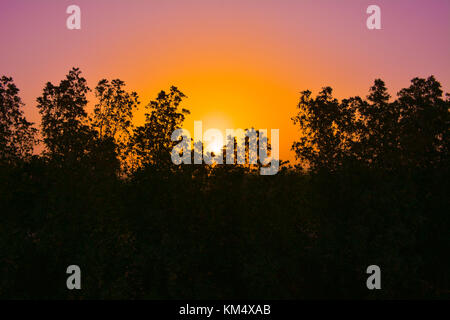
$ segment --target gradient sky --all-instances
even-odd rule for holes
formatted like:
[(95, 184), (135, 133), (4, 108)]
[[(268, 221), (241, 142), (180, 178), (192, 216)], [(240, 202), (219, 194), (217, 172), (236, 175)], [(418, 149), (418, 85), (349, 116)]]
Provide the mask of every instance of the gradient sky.
[[(47, 81), (57, 84), (73, 66), (80, 67), (92, 89), (101, 78), (122, 78), (130, 89), (138, 92), (144, 105), (159, 92), (175, 85), (188, 96), (184, 106), (192, 111), (184, 126), (193, 132), (193, 120), (203, 120), (204, 131), (212, 126), (221, 129), (254, 127), (258, 129), (280, 129), (280, 154), (282, 159), (294, 159), (290, 147), (296, 136), (296, 130), (290, 119), (295, 113), (299, 92), (308, 88), (315, 93), (322, 87), (328, 85), (334, 88), (334, 95), (339, 98), (357, 95), (365, 96), (374, 79), (383, 78), (392, 94), (409, 85), (411, 78), (433, 75), (442, 83), (445, 91), (450, 91), (450, 0), (391, 0), (387, 1), (375, 0), (177, 0), (0, 0), (0, 75), (12, 76), (20, 90), (28, 120), (39, 123), (39, 117), (35, 101)], [(72, 4), (81, 6), (82, 22), (81, 30), (67, 30), (66, 25), (66, 7)], [(366, 8), (372, 4), (380, 5), (382, 30), (367, 30), (366, 25)], [(141, 110), (136, 123), (142, 122), (144, 114)]]

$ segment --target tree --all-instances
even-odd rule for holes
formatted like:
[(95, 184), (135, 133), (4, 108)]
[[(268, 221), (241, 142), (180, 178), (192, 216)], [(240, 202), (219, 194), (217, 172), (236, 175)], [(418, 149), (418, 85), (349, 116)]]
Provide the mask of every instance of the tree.
[(324, 87), (315, 99), (311, 97), (311, 91), (302, 91), (298, 105), (298, 114), (292, 118), (294, 124), (298, 125), (300, 130), (300, 140), (293, 143), (292, 150), (294, 150), (297, 158), (301, 161), (303, 167), (309, 168), (315, 170), (320, 168), (324, 169), (333, 170), (343, 162), (344, 151), (348, 149), (351, 136), (351, 129), (347, 126), (351, 123), (352, 111), (348, 109), (346, 104), (340, 104), (338, 100), (332, 97), (332, 87)]
[(179, 107), (182, 101), (186, 96), (180, 91), (176, 87), (172, 86), (169, 93), (162, 91), (158, 94), (156, 100), (150, 102), (146, 107), (150, 112), (145, 115), (146, 119), (144, 125), (135, 128), (131, 143), (133, 147), (133, 154), (138, 167), (145, 165), (154, 165), (158, 164), (159, 167), (164, 167), (171, 164), (170, 152), (176, 142), (171, 141), (171, 136), (174, 131), (181, 128), (185, 119), (185, 115), (189, 114), (188, 110), (183, 108), (179, 111)]
[(414, 78), (410, 87), (400, 90), (397, 100), (389, 103), (390, 97), (383, 81), (377, 78), (370, 90), (366, 101), (357, 96), (339, 101), (331, 97), (331, 87), (324, 88), (315, 99), (311, 97), (311, 91), (302, 92), (298, 106), (299, 112), (293, 119), (300, 129), (300, 140), (294, 143), (292, 147), (303, 166), (314, 170), (323, 169), (332, 171), (349, 162), (373, 168), (394, 169), (400, 166), (429, 167), (448, 162), (450, 117), (450, 100), (443, 100), (441, 86), (432, 76), (427, 79)]
[(41, 126), (47, 155), (54, 159), (61, 160), (79, 160), (89, 153), (89, 149), (95, 136), (88, 124), (88, 116), (85, 109), (88, 102), (86, 95), (90, 90), (85, 80), (81, 75), (81, 71), (77, 68), (73, 68), (63, 80), (56, 86), (49, 82), (45, 86), (41, 97), (37, 98), (38, 105), (37, 106), (42, 117)]
[(13, 163), (19, 159), (25, 159), (31, 156), (36, 139), (35, 137), (37, 129), (33, 128), (33, 124), (27, 121), (21, 109), (24, 105), (19, 96), (18, 97), (19, 90), (14, 83), (11, 77), (2, 76), (0, 79), (0, 162)]
[(401, 160), (403, 164), (418, 167), (426, 167), (435, 166), (448, 161), (450, 142), (450, 102), (448, 98), (444, 101), (441, 85), (432, 75), (428, 79), (416, 78), (412, 79), (410, 87), (403, 89), (399, 91), (397, 105), (400, 113), (398, 122), (401, 132), (399, 139), (402, 158)]
[(354, 134), (355, 139), (352, 143), (352, 154), (357, 160), (362, 162), (369, 166), (376, 166), (385, 168), (392, 167), (396, 160), (395, 160), (398, 149), (398, 138), (399, 134), (398, 127), (399, 111), (397, 105), (389, 102), (390, 96), (387, 91), (385, 84), (381, 79), (376, 79), (367, 96), (367, 101), (358, 97), (344, 100), (344, 103), (348, 103), (354, 110), (355, 117)]
[(115, 79), (110, 82), (103, 78), (98, 84), (95, 90), (96, 97), (98, 98), (98, 102), (95, 106), (94, 111), (94, 115), (92, 121), (92, 126), (97, 132), (100, 139), (105, 140), (111, 140), (117, 153), (122, 161), (122, 166), (126, 169), (127, 164), (128, 144), (133, 128), (132, 119), (133, 121), (133, 111), (137, 109), (140, 103), (136, 92), (127, 92), (123, 89), (125, 82), (119, 79)]

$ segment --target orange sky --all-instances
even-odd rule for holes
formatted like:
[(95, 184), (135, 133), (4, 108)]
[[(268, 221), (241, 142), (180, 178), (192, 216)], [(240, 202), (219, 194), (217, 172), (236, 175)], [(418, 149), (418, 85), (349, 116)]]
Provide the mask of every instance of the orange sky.
[[(168, 90), (173, 84), (188, 96), (184, 106), (191, 110), (191, 115), (187, 118), (185, 128), (193, 132), (193, 120), (202, 120), (204, 131), (211, 127), (222, 129), (233, 128), (280, 129), (280, 155), (282, 159), (294, 159), (290, 147), (297, 134), (290, 118), (294, 115), (299, 92), (307, 88), (316, 93), (322, 86), (331, 85), (337, 97), (366, 94), (374, 79), (380, 77), (385, 80), (392, 94), (409, 84), (409, 80), (416, 76), (424, 77), (434, 74), (448, 92), (450, 77), (449, 46), (450, 1), (376, 1), (382, 9), (382, 30), (369, 31), (365, 25), (368, 1), (252, 0), (230, 1), (208, 0), (165, 1), (121, 0), (76, 0), (82, 11), (82, 30), (69, 30), (65, 27), (66, 9), (73, 1), (48, 1), (2, 0), (0, 14), (0, 34), (4, 44), (0, 54), (0, 73), (12, 76), (21, 91), (21, 95), (26, 105), (26, 114), (31, 121), (39, 122), (35, 100), (41, 93), (46, 81), (58, 83), (72, 67), (80, 67), (92, 89), (101, 78), (120, 78), (126, 82), (129, 89), (139, 93), (143, 106), (161, 90)], [(138, 123), (143, 120), (142, 111), (138, 116)]]

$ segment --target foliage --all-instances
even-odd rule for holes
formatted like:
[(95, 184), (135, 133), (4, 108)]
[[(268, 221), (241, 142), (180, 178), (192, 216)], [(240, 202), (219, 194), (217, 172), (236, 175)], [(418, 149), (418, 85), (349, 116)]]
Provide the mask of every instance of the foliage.
[(88, 123), (88, 116), (85, 109), (88, 102), (86, 95), (90, 90), (79, 69), (73, 68), (64, 79), (56, 86), (48, 82), (44, 88), (42, 96), (37, 98), (39, 112), (42, 117), (41, 123), (43, 140), (45, 145), (48, 156), (59, 161), (80, 161), (89, 151), (90, 140), (94, 139), (94, 134)]
[(106, 79), (100, 80), (94, 91), (99, 102), (95, 105), (92, 123), (92, 127), (97, 130), (99, 138), (106, 141), (111, 140), (114, 144), (117, 152), (122, 163), (122, 169), (128, 172), (129, 160), (128, 156), (129, 152), (128, 147), (133, 128), (133, 113), (138, 107), (139, 103), (139, 98), (136, 92), (129, 93), (124, 90), (125, 82), (119, 79), (115, 79), (110, 82)]
[[(28, 156), (28, 152), (15, 152), (14, 165), (0, 162), (0, 298), (12, 299), (220, 299), (243, 298), (284, 299), (320, 298), (404, 299), (409, 298), (449, 298), (450, 215), (448, 194), (450, 177), (448, 161), (449, 99), (443, 99), (439, 83), (433, 77), (413, 80), (411, 86), (399, 92), (395, 101), (391, 101), (383, 82), (376, 80), (366, 100), (356, 97), (339, 101), (333, 98), (331, 88), (325, 88), (314, 99), (309, 91), (302, 92), (295, 121), (303, 131), (294, 148), (304, 168), (284, 167), (276, 176), (263, 176), (245, 166), (221, 165), (174, 165), (170, 162), (171, 132), (182, 125), (187, 110), (179, 110), (184, 94), (173, 86), (168, 94), (163, 91), (147, 106), (149, 110), (144, 126), (132, 128), (130, 111), (135, 109), (137, 96), (122, 89), (123, 81), (101, 81), (97, 89), (98, 103), (91, 123), (86, 110), (88, 88), (78, 69), (73, 69), (57, 87), (48, 83), (38, 101), (42, 119), (42, 134), (46, 148), (42, 156)], [(20, 124), (26, 132), (31, 128), (23, 117), (17, 89), (10, 78), (2, 78), (1, 108), (10, 112), (2, 123)], [(118, 154), (124, 146), (116, 136), (118, 131), (131, 133), (129, 144), (140, 164), (124, 178), (117, 164)], [(366, 267), (373, 264), (380, 265), (382, 272), (382, 290), (366, 290)], [(82, 290), (66, 290), (66, 266), (78, 264), (82, 271)], [(2, 140), (12, 144), (14, 130), (2, 128)], [(116, 111), (116, 99), (129, 104)], [(2, 159), (10, 156), (2, 144)]]
[(12, 78), (4, 76), (0, 78), (0, 162), (4, 162), (12, 164), (21, 159), (27, 159), (31, 156), (34, 144), (36, 143), (36, 130), (31, 123), (26, 120), (21, 109), (24, 105), (18, 95), (19, 91), (13, 82)]
[(366, 101), (357, 96), (340, 101), (332, 97), (332, 88), (326, 87), (313, 99), (310, 91), (302, 92), (298, 106), (298, 113), (292, 120), (299, 126), (301, 137), (292, 147), (303, 166), (315, 170), (335, 171), (346, 163), (359, 163), (371, 168), (393, 169), (404, 166), (417, 167), (436, 167), (444, 165), (448, 158), (450, 117), (449, 113), (450, 101), (443, 98), (440, 84), (432, 76), (427, 79), (414, 78), (409, 88), (402, 89), (398, 94), (397, 100), (389, 102), (390, 97), (383, 81), (378, 78), (372, 87)]
[(174, 145), (171, 139), (172, 132), (181, 127), (186, 115), (190, 112), (183, 108), (179, 111), (179, 107), (182, 101), (186, 96), (180, 91), (176, 87), (172, 86), (169, 92), (161, 91), (155, 100), (151, 101), (145, 108), (149, 111), (146, 115), (145, 125), (135, 128), (131, 143), (134, 155), (138, 167), (149, 165), (161, 167), (166, 167), (171, 164), (170, 153)]

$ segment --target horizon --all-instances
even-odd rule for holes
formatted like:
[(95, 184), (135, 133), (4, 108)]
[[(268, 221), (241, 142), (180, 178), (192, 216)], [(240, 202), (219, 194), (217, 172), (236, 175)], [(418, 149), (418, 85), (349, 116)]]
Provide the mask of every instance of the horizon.
[[(186, 130), (193, 130), (193, 121), (202, 120), (206, 128), (217, 128), (225, 132), (226, 128), (257, 128), (280, 129), (280, 158), (294, 162), (294, 152), (290, 149), (298, 133), (290, 118), (295, 115), (300, 92), (307, 89), (316, 93), (323, 87), (331, 85), (335, 98), (357, 96), (365, 97), (376, 78), (384, 80), (392, 97), (402, 88), (407, 87), (413, 77), (426, 77), (433, 75), (442, 83), (444, 93), (449, 92), (450, 66), (450, 45), (446, 38), (450, 25), (450, 3), (445, 1), (377, 1), (382, 13), (382, 30), (367, 30), (366, 25), (368, 1), (350, 1), (343, 3), (332, 1), (275, 1), (237, 1), (176, 1), (169, 3), (161, 1), (76, 1), (82, 12), (81, 30), (68, 30), (65, 25), (67, 17), (66, 9), (73, 1), (30, 1), (2, 1), (0, 13), (1, 36), (8, 45), (0, 60), (1, 74), (13, 77), (25, 105), (24, 111), (27, 118), (39, 127), (40, 117), (35, 103), (47, 81), (58, 84), (72, 67), (80, 67), (92, 90), (103, 77), (109, 80), (117, 78), (125, 81), (127, 90), (136, 91), (140, 97), (141, 104), (134, 120), (135, 124), (143, 124), (146, 103), (155, 98), (160, 90), (168, 90), (172, 84), (188, 96), (182, 106), (192, 111), (185, 120)], [(90, 92), (88, 110), (92, 111), (95, 98)], [(24, 41), (29, 49), (23, 51)]]

